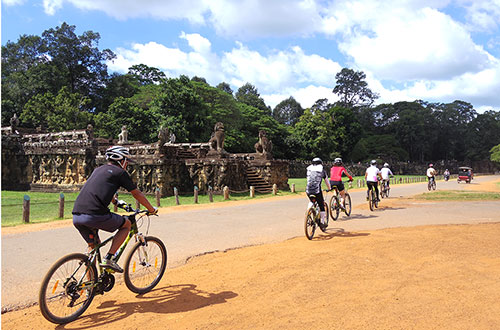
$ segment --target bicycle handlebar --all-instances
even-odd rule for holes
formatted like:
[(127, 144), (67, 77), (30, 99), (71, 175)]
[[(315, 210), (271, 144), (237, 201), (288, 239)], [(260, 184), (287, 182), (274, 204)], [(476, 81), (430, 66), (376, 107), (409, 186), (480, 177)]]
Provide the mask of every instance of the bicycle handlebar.
[(134, 212), (134, 216), (135, 215), (143, 213), (147, 213), (145, 214), (149, 216), (155, 215), (157, 216), (159, 215), (155, 212), (156, 213), (152, 213), (147, 210), (134, 209), (131, 205), (132, 204), (128, 204), (124, 201), (120, 200), (117, 203), (117, 207), (119, 207), (123, 209), (128, 212)]

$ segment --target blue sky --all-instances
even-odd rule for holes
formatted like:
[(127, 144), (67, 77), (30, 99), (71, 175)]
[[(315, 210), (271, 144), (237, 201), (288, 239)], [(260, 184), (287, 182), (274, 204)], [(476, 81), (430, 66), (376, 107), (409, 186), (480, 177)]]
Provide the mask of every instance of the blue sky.
[(305, 107), (310, 107), (317, 99), (328, 98), (332, 103), (336, 98), (332, 91), (335, 84), (335, 74), (345, 67), (365, 72), (369, 87), (381, 96), (377, 103), (420, 100), (432, 102), (450, 102), (457, 100), (469, 102), (480, 112), (487, 110), (500, 110), (500, 0), (410, 0), (388, 1), (364, 0), (240, 0), (99, 0), (2, 0), (1, 42), (16, 41), (21, 34), (41, 35), (44, 30), (57, 27), (63, 22), (76, 26), (77, 35), (89, 30), (100, 33), (99, 49), (110, 48), (118, 57), (108, 64), (109, 71), (125, 73), (131, 65), (143, 63), (161, 69), (170, 77), (177, 77), (182, 74), (203, 77), (213, 86), (225, 80), (235, 91), (248, 81), (255, 86), (268, 105), (274, 106), (291, 95)]

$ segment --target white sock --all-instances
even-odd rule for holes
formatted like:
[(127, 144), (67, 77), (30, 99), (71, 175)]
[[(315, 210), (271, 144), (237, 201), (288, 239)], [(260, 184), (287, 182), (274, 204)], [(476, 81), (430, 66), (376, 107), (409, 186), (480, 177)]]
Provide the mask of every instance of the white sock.
[(326, 223), (326, 212), (324, 211), (322, 211), (320, 212), (321, 216), (321, 221), (323, 224)]

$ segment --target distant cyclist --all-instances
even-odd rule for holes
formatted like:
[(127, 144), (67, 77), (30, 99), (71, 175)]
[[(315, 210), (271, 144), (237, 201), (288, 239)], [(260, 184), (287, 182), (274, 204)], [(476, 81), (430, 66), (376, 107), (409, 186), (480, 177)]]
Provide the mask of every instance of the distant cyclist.
[(390, 177), (392, 177), (394, 175), (392, 171), (390, 170), (388, 162), (387, 164), (386, 162), (381, 170), (382, 182), (385, 186), (386, 184), (387, 189), (390, 189), (389, 184), (390, 186)]
[(433, 167), (433, 163), (429, 164), (429, 167), (426, 172), (427, 177), (429, 182), (434, 181), (435, 181), (435, 176), (437, 173), (435, 169)]
[(352, 182), (353, 178), (351, 174), (349, 174), (342, 164), (342, 158), (335, 158), (333, 166), (330, 171), (330, 184), (331, 188), (337, 187), (341, 197), (340, 201), (340, 205), (344, 208), (345, 189), (344, 185), (342, 181), (342, 176), (343, 174), (349, 177), (349, 181)]
[(312, 160), (312, 164), (307, 167), (307, 180), (306, 193), (310, 201), (308, 207), (309, 208), (313, 206), (311, 195), (314, 195), (318, 204), (320, 209), (321, 219), (321, 225), (320, 227), (323, 231), (326, 226), (326, 211), (324, 205), (324, 200), (321, 188), (323, 178), (329, 191), (331, 189), (327, 173), (322, 164), (322, 160), (317, 157)]
[(378, 180), (382, 178), (380, 170), (377, 167), (377, 161), (375, 160), (371, 160), (370, 165), (366, 170), (365, 174), (365, 178), (367, 185), (368, 190), (367, 191), (367, 201), (369, 198), (370, 190), (371, 190), (373, 186), (375, 189), (377, 201), (379, 201), (379, 197)]

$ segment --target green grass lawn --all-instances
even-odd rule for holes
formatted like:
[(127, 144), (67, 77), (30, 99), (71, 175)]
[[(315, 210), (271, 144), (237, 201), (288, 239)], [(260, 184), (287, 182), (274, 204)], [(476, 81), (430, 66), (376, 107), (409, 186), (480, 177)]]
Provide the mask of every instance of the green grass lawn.
[(474, 191), (452, 190), (441, 190), (425, 193), (415, 196), (415, 198), (419, 199), (439, 201), (468, 201), (475, 200), (473, 201), (482, 200), (500, 200), (500, 192), (492, 192)]
[[(23, 202), (24, 195), (30, 196), (30, 223), (39, 223), (63, 219), (58, 218), (59, 208), (59, 193), (53, 193), (9, 191), (1, 191), (1, 226), (13, 226), (22, 224)], [(221, 202), (230, 203), (231, 201), (252, 199), (248, 193), (232, 193), (229, 200), (224, 200), (223, 195), (213, 195), (213, 202)], [(78, 193), (65, 193), (64, 219), (71, 219), (71, 213), (73, 205)], [(171, 207), (176, 205), (175, 197), (171, 196), (159, 199), (161, 207)], [(179, 205), (185, 205), (194, 204), (194, 195), (179, 195)], [(123, 200), (135, 207), (135, 200), (131, 194), (121, 193), (118, 198)], [(198, 204), (210, 203), (208, 195), (200, 194), (198, 197)], [(256, 193), (255, 198), (262, 198), (271, 197), (271, 194), (262, 194)], [(147, 196), (152, 205), (156, 205), (156, 200), (154, 196)], [(277, 195), (291, 195), (290, 191), (279, 191)], [(118, 213), (122, 213), (120, 208)]]

